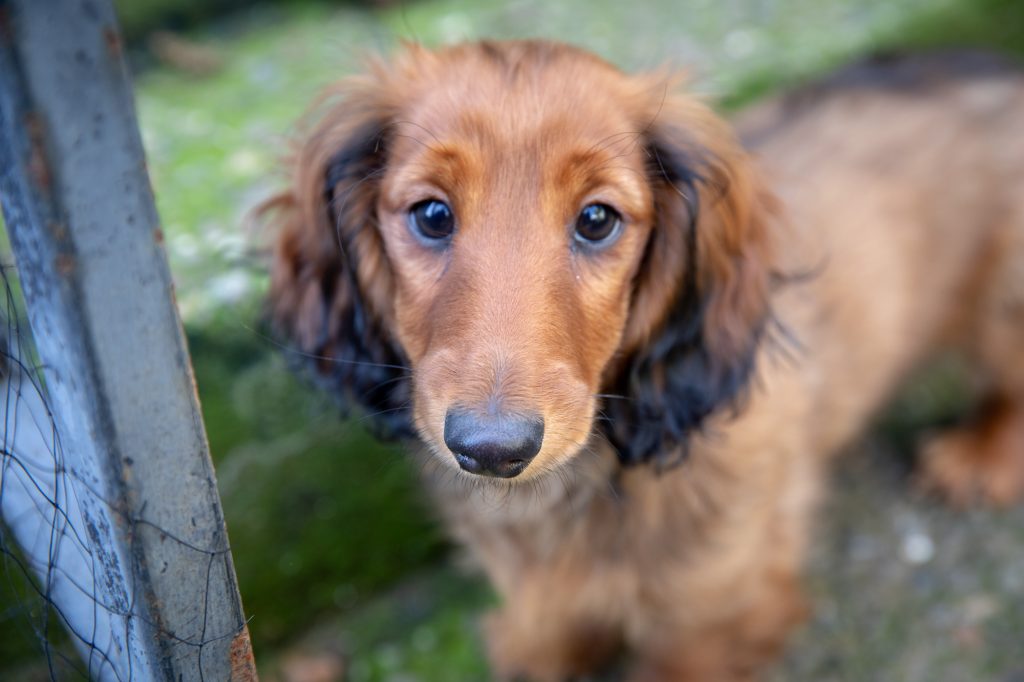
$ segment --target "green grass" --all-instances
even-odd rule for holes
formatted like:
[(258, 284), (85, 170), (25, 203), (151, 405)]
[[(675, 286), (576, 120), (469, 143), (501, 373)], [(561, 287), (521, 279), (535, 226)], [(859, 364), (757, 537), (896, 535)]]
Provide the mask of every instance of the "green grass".
[[(909, 13), (894, 11), (872, 24), (866, 40), (848, 37), (837, 41), (833, 46), (821, 48), (820, 59), (805, 60), (782, 57), (782, 61), (755, 66), (738, 75), (722, 99), (722, 105), (728, 109), (736, 109), (781, 88), (796, 85), (826, 70), (840, 65), (853, 54), (865, 51), (940, 49), (954, 47), (979, 47), (1002, 52), (1019, 58), (1024, 57), (1024, 3), (1014, 0), (936, 0), (922, 5)], [(826, 41), (834, 34), (830, 31), (821, 31)]]
[(373, 682), (405, 677), (420, 680), (444, 680), (448, 682), (475, 682), (488, 678), (475, 615), (491, 602), (489, 591), (481, 582), (467, 580), (449, 568), (424, 572), (387, 593), (324, 628), (324, 637), (329, 641), (340, 639), (349, 651), (362, 652), (353, 662), (348, 675), (351, 682)]
[(189, 336), (210, 443), (214, 455), (238, 576), (256, 645), (272, 645), (308, 625), (316, 614), (338, 611), (366, 601), (367, 595), (399, 579), (408, 571), (438, 557), (444, 545), (430, 515), (420, 503), (411, 463), (394, 448), (382, 447), (355, 421), (341, 421), (337, 406), (290, 373), (282, 356), (251, 329), (229, 327), (191, 332)]

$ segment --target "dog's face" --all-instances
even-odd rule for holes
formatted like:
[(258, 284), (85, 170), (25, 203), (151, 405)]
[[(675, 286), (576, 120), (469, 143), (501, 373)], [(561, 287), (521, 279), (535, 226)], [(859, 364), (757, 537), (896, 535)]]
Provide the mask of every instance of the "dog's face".
[(288, 218), (277, 247), (271, 297), (277, 321), (342, 389), (400, 432), (411, 425), (442, 462), (471, 473), (521, 480), (560, 468), (592, 438), (600, 404), (609, 423), (604, 428), (627, 462), (669, 456), (713, 409), (733, 399), (746, 378), (766, 316), (769, 245), (763, 219), (767, 200), (753, 184), (727, 130), (698, 103), (669, 94), (664, 79), (631, 77), (576, 49), (545, 43), (471, 44), (436, 53), (413, 47), (394, 63), (349, 86), (344, 98), (324, 118), (298, 155), (295, 187), (277, 200)]
[(589, 438), (603, 372), (621, 341), (634, 280), (651, 227), (654, 203), (646, 177), (646, 157), (635, 133), (647, 124), (628, 105), (642, 95), (601, 63), (578, 62), (573, 69), (552, 69), (530, 64), (515, 70), (501, 54), (458, 61), (437, 73), (438, 81), (426, 77), (395, 125), (378, 205), (379, 230), (395, 277), (394, 332), (414, 371), (413, 413), (418, 432), (446, 462), (500, 476), (529, 475), (556, 466), (575, 453)]

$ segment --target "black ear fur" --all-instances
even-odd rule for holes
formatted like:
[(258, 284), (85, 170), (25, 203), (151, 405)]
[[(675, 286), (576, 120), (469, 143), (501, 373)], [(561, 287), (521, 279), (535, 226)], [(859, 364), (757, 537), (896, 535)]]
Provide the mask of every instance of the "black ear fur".
[[(303, 309), (297, 314), (277, 315), (284, 330), (301, 348), (301, 356), (311, 365), (319, 381), (336, 395), (347, 413), (352, 406), (361, 408), (372, 431), (381, 438), (407, 438), (415, 434), (411, 416), (411, 372), (402, 350), (386, 329), (379, 316), (369, 309), (357, 273), (363, 231), (376, 229), (377, 186), (386, 160), (385, 127), (373, 121), (347, 137), (348, 142), (325, 161), (322, 174), (321, 196), (312, 197), (315, 215), (307, 217), (321, 234), (304, 241), (292, 268), (298, 272), (289, 286), (310, 287), (298, 304)], [(297, 325), (316, 325), (313, 331), (300, 331)], [(316, 301), (307, 311), (309, 297)]]
[[(707, 324), (708, 304), (714, 285), (702, 274), (699, 231), (705, 222), (700, 215), (700, 198), (702, 194), (713, 202), (721, 201), (729, 190), (729, 174), (723, 174), (706, 152), (680, 145), (654, 142), (649, 148), (651, 184), (660, 188), (659, 201), (686, 202), (685, 210), (667, 210), (665, 205), (656, 206), (659, 223), (654, 230), (685, 230), (685, 255), (680, 289), (660, 329), (629, 360), (610, 391), (624, 398), (610, 400), (606, 406), (605, 434), (616, 448), (621, 462), (626, 465), (651, 462), (660, 467), (669, 467), (684, 461), (688, 453), (688, 439), (702, 429), (708, 417), (723, 408), (736, 408), (753, 373), (757, 348), (771, 315), (766, 304), (764, 318), (755, 322), (743, 349), (724, 358), (712, 346)], [(670, 215), (677, 216), (676, 225), (661, 222)]]
[[(331, 379), (340, 394), (363, 409), (374, 433), (380, 437), (405, 438), (415, 434), (411, 418), (411, 372), (403, 352), (377, 318), (367, 310), (359, 284), (353, 259), (358, 258), (356, 236), (360, 230), (376, 229), (376, 215), (347, 215), (349, 194), (359, 191), (375, 192), (385, 161), (384, 132), (377, 126), (354, 134), (350, 145), (338, 151), (329, 161), (325, 175), (325, 198), (330, 224), (335, 226), (339, 249), (338, 267), (340, 271), (335, 277), (325, 277), (324, 305), (330, 310), (335, 296), (344, 297), (346, 304), (337, 309), (340, 319), (334, 322), (325, 316), (325, 332), (336, 324), (335, 332), (326, 337), (331, 340), (327, 348), (332, 368)], [(376, 203), (375, 199), (367, 201), (374, 211)], [(331, 291), (341, 285), (345, 291)]]

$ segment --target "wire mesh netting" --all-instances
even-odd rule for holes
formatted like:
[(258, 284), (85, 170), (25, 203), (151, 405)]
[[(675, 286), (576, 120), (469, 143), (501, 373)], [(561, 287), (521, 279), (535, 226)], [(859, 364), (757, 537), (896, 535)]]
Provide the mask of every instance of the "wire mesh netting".
[[(16, 275), (8, 254), (2, 263), (3, 306), (0, 315), (5, 330), (0, 343), (0, 390), (4, 416), (0, 471), (0, 504), (4, 522), (0, 529), (0, 544), (5, 572), (15, 604), (4, 613), (5, 620), (20, 619), (30, 628), (47, 662), (47, 669), (53, 679), (75, 672), (86, 678), (90, 670), (98, 677), (105, 666), (117, 671), (116, 659), (125, 647), (119, 636), (126, 632), (127, 622), (114, 629), (116, 614), (126, 615), (125, 604), (106, 603), (96, 589), (93, 565), (97, 555), (81, 515), (77, 487), (71, 484), (64, 459), (62, 445), (46, 396), (44, 379), (26, 328), (23, 303), (19, 299)], [(78, 649), (88, 652), (83, 663), (75, 657), (64, 632), (70, 632)]]
[[(131, 547), (120, 547), (112, 539), (112, 530), (130, 542), (143, 526), (160, 534), (161, 542), (176, 543), (192, 556), (190, 560), (206, 567), (208, 595), (216, 563), (230, 553), (225, 539), (219, 546), (202, 547), (184, 540), (144, 518), (127, 515), (123, 501), (106, 499), (95, 474), (65, 458), (66, 446), (47, 395), (45, 372), (34, 350), (15, 270), (8, 252), (0, 251), (0, 276), (2, 291), (0, 354), (0, 398), (4, 421), (0, 444), (0, 551), (4, 584), (0, 589), (0, 625), (25, 633), (23, 645), (36, 647), (46, 666), (34, 665), (31, 675), (45, 675), (53, 679), (91, 679), (114, 680), (152, 679), (154, 671), (167, 666), (167, 661), (153, 660), (141, 638), (167, 638), (196, 652), (198, 679), (206, 679), (202, 659), (206, 646), (243, 632), (246, 624), (240, 620), (226, 632), (212, 626), (207, 602), (199, 606), (203, 621), (194, 630), (199, 636), (181, 636), (152, 621), (137, 604), (147, 591), (139, 587), (149, 576), (133, 559)], [(119, 528), (106, 527), (110, 518)]]

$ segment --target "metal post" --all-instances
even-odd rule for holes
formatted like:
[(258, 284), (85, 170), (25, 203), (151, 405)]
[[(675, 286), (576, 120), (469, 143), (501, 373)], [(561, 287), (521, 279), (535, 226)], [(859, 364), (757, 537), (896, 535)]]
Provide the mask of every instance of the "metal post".
[[(253, 680), (255, 672), (214, 475), (148, 177), (116, 20), (109, 0), (0, 0), (0, 194), (46, 384), (47, 397), (59, 437), (46, 449), (18, 443), (5, 422), (4, 447), (15, 447), (20, 469), (9, 469), (4, 483), (23, 492), (6, 500), (3, 509), (34, 566), (48, 568), (42, 577), (61, 612), (78, 641), (91, 677), (107, 680)], [(53, 546), (24, 540), (58, 522), (79, 525), (74, 534), (85, 549), (55, 553)], [(41, 510), (39, 520), (12, 524), (8, 504)], [(53, 475), (32, 486), (10, 471), (43, 471), (48, 466)], [(7, 385), (8, 415), (18, 412)], [(20, 407), (32, 415), (42, 407), (28, 403)], [(86, 600), (89, 609), (75, 609), (74, 599)], [(68, 487), (63, 497), (53, 494), (58, 484)]]

